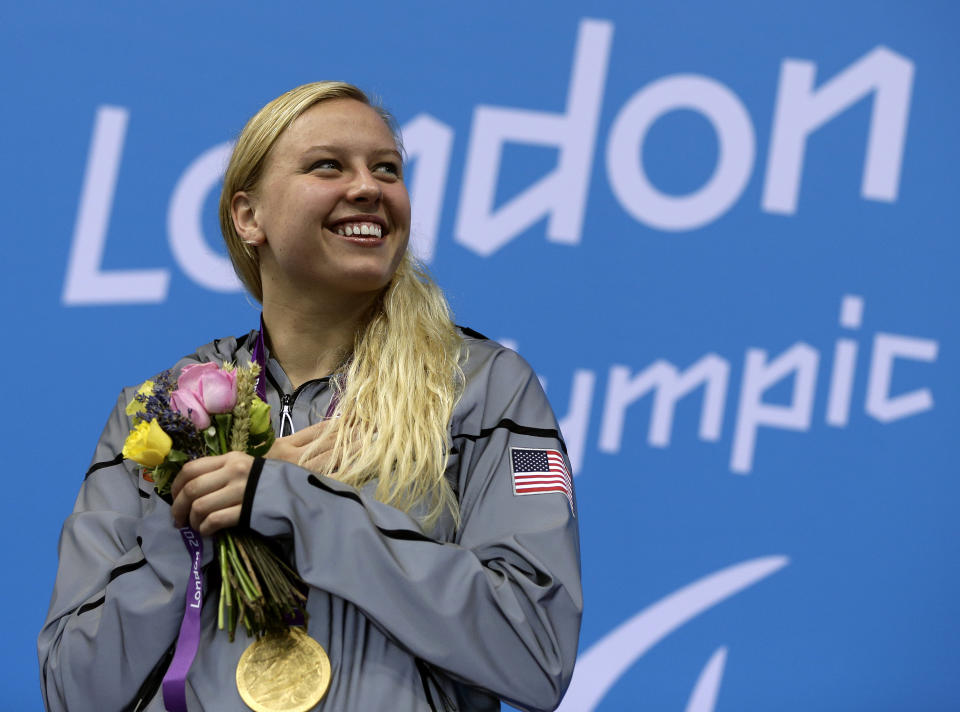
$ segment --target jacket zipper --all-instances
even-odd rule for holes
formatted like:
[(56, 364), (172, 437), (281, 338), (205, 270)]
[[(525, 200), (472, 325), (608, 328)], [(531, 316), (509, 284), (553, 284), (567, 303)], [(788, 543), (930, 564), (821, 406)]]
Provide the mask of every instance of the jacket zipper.
[(280, 430), (280, 437), (295, 433), (292, 416), (292, 405), (299, 390), (293, 394), (281, 394)]
[(309, 385), (317, 382), (326, 380), (329, 378), (313, 379), (303, 383), (290, 394), (284, 393), (268, 371), (266, 372), (267, 378), (279, 394), (281, 403), (280, 418), (280, 430), (279, 437), (293, 434), (295, 431), (292, 415), (292, 408), (297, 398), (304, 388)]

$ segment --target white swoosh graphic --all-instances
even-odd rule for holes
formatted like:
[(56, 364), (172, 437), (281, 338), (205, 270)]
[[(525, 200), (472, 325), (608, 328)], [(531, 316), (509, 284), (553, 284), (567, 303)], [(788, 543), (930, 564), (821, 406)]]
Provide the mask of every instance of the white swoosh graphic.
[(715, 706), (724, 669), (727, 653), (727, 648), (722, 646), (715, 651), (701, 672), (687, 705), (685, 712), (713, 712)]
[(731, 596), (769, 576), (789, 563), (787, 556), (768, 556), (746, 561), (726, 568), (702, 578), (676, 591), (638, 613), (595, 644), (578, 659), (570, 687), (557, 712), (591, 712), (621, 676), (635, 661), (666, 636), (693, 618)]

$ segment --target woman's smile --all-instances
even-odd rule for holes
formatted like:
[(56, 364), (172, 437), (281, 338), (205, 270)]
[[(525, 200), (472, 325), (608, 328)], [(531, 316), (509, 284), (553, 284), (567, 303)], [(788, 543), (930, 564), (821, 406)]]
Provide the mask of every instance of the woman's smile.
[(386, 235), (385, 221), (374, 215), (356, 215), (333, 221), (327, 228), (341, 236), (348, 237), (359, 237), (368, 238), (357, 242), (363, 244), (369, 243), (374, 244)]

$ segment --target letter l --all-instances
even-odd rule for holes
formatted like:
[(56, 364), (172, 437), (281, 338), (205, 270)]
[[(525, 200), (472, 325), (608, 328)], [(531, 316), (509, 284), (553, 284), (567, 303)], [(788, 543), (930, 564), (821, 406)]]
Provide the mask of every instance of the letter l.
[(170, 272), (162, 269), (148, 270), (117, 270), (107, 271), (101, 269), (109, 219), (109, 213), (113, 200), (128, 118), (128, 111), (122, 107), (100, 106), (97, 112), (84, 179), (80, 204), (72, 242), (62, 300), (65, 305), (162, 302), (166, 298)]

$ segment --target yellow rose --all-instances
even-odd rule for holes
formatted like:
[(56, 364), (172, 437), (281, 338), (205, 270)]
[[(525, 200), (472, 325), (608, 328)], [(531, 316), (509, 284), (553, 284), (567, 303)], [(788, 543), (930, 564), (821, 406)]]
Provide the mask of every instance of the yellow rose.
[[(137, 419), (145, 410), (145, 404), (134, 397), (126, 407), (126, 414)], [(143, 383), (139, 388), (136, 395), (141, 395), (148, 396), (153, 395), (154, 383), (151, 379)]]
[(136, 462), (145, 467), (155, 467), (162, 463), (172, 448), (172, 440), (162, 429), (155, 418), (149, 422), (141, 422), (131, 431), (126, 440), (122, 452), (123, 456)]

